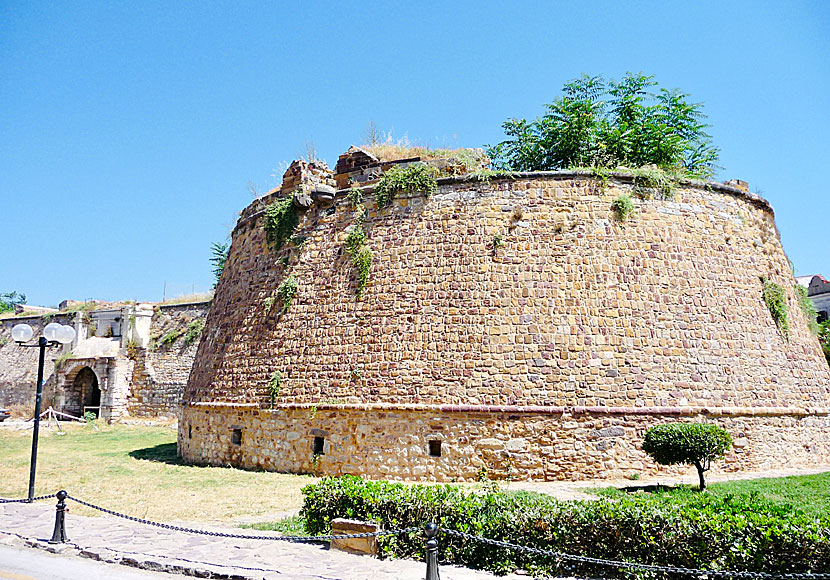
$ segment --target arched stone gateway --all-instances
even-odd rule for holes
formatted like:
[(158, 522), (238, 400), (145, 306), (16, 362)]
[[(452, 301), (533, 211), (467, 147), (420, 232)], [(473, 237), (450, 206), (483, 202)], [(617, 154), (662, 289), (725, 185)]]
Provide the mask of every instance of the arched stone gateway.
[[(737, 187), (715, 183), (681, 183), (671, 199), (638, 198), (630, 175), (612, 175), (605, 183), (583, 173), (550, 172), (498, 176), (485, 181), (445, 177), (432, 197), (410, 195), (379, 211), (366, 188), (368, 246), (374, 255), (367, 286), (358, 300), (354, 271), (343, 246), (355, 212), (341, 189), (330, 207), (300, 210), (301, 247), (286, 243), (278, 252), (268, 247), (264, 230), (265, 208), (278, 194), (258, 200), (242, 212), (186, 390), (179, 430), (179, 452), (187, 460), (293, 472), (353, 473), (386, 478), (472, 480), (480, 474), (521, 479), (609, 477), (663, 471), (638, 450), (644, 430), (654, 424), (676, 420), (717, 422), (731, 432), (736, 444), (720, 466), (731, 470), (830, 463), (830, 371), (798, 305), (792, 276), (768, 202)], [(782, 335), (762, 298), (762, 278), (784, 288), (789, 308), (789, 335)], [(637, 212), (624, 224), (616, 220), (611, 204), (620, 194), (633, 196)], [(284, 313), (275, 291), (289, 274), (297, 280), (297, 293)]]
[(81, 411), (84, 415), (87, 411), (95, 413), (96, 417), (100, 415), (101, 393), (96, 375), (92, 369), (88, 367), (84, 367), (76, 376), (73, 382), (73, 391), (80, 393), (80, 397), (83, 404)]

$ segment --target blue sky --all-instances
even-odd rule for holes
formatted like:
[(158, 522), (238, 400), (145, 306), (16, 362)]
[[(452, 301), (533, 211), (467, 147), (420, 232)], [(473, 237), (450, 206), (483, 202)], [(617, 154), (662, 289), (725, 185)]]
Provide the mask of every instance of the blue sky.
[(825, 243), (830, 202), (826, 190), (830, 151), (830, 3), (822, 1), (742, 2), (384, 2), (221, 3), (217, 2), (48, 3), (0, 1), (0, 198), (4, 209), (0, 291), (26, 292), (31, 304), (55, 305), (63, 299), (160, 300), (166, 283), (168, 296), (209, 289), (213, 282), (209, 260), (211, 242), (225, 240), (241, 209), (253, 200), (248, 182), (262, 192), (276, 185), (276, 175), (311, 142), (330, 166), (350, 144), (360, 142), (370, 121), (393, 136), (432, 146), (477, 146), (502, 140), (501, 122), (512, 116), (534, 117), (557, 96), (563, 83), (584, 73), (620, 78), (627, 70), (655, 75), (662, 87), (678, 87), (705, 105), (715, 143), (722, 149), (718, 179), (741, 178), (773, 204), (784, 247), (800, 274), (830, 273)]

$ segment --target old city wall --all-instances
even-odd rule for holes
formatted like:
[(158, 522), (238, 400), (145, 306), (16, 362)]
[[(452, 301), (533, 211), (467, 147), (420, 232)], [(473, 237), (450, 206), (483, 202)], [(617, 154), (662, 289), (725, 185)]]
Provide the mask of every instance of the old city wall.
[(474, 481), (485, 475), (492, 479), (539, 480), (613, 478), (687, 472), (689, 467), (666, 468), (656, 465), (640, 448), (646, 428), (667, 421), (702, 421), (719, 424), (733, 435), (734, 445), (723, 460), (713, 464), (714, 472), (775, 469), (783, 465), (809, 467), (824, 463), (830, 455), (830, 418), (826, 414), (804, 415), (792, 409), (756, 408), (713, 410), (698, 408), (666, 408), (662, 409), (553, 407), (470, 407), (400, 408), (297, 405), (270, 410), (252, 406), (203, 404), (188, 408), (178, 439), (182, 456), (205, 462), (256, 469), (335, 475), (350, 474), (379, 479), (410, 479)]
[[(12, 339), (11, 330), (14, 325), (24, 323), (30, 325), (34, 331), (34, 337), (41, 336), (43, 328), (48, 322), (57, 322), (61, 324), (74, 324), (74, 313), (57, 316), (20, 316), (0, 320), (0, 407), (9, 407), (33, 404), (35, 398), (39, 349), (19, 346)], [(44, 373), (45, 391), (44, 399), (45, 409), (51, 403), (52, 395), (49, 389), (55, 372), (55, 362), (63, 352), (65, 348), (47, 348), (45, 355)], [(34, 339), (27, 344), (36, 344)]]
[[(265, 412), (252, 409), (269, 407), (268, 382), (278, 370), (281, 379), (275, 404), (299, 437), (287, 443), (296, 455), (310, 460), (315, 428), (341, 438), (359, 422), (372, 425), (363, 405), (387, 405), (379, 429), (388, 431), (412, 422), (400, 419), (417, 406), (472, 405), (493, 416), (503, 431), (483, 439), (512, 440), (510, 422), (493, 410), (505, 406), (518, 409), (522, 429), (565, 429), (547, 414), (537, 415), (527, 409), (617, 407), (616, 417), (643, 416), (638, 425), (671, 417), (660, 408), (711, 409), (682, 416), (699, 419), (726, 409), (733, 421), (744, 420), (771, 428), (783, 416), (811, 430), (827, 413), (830, 372), (796, 302), (793, 279), (768, 205), (760, 198), (721, 184), (682, 185), (670, 200), (635, 198), (636, 214), (623, 224), (615, 219), (611, 201), (634, 188), (627, 176), (612, 177), (607, 183), (575, 174), (538, 174), (481, 182), (447, 178), (433, 197), (408, 196), (379, 212), (369, 198), (368, 244), (375, 256), (365, 293), (357, 300), (353, 269), (344, 250), (345, 231), (355, 217), (350, 204), (341, 197), (331, 208), (312, 208), (302, 214), (298, 232), (306, 242), (275, 252), (266, 245), (262, 209), (269, 200), (260, 200), (242, 213), (185, 395), (184, 421), (180, 424), (180, 449), (185, 458), (222, 463), (228, 458), (207, 440), (230, 441), (238, 409), (253, 415), (247, 433), (273, 424), (272, 436), (281, 439), (282, 428)], [(761, 297), (762, 277), (786, 288), (791, 321), (789, 339), (781, 335)], [(316, 415), (297, 420), (297, 405), (334, 405), (341, 427), (321, 427)], [(273, 304), (279, 283), (290, 273), (298, 280), (298, 292), (286, 313)], [(239, 462), (265, 457), (264, 440), (243, 432)], [(782, 448), (758, 436), (745, 456), (765, 462)], [(463, 430), (481, 420), (469, 415), (453, 435), (475, 441), (483, 436)], [(294, 456), (283, 450), (275, 466), (301, 468)], [(777, 419), (756, 420), (751, 409), (775, 409)], [(538, 466), (526, 472), (528, 478), (555, 473)], [(582, 414), (594, 422), (606, 420), (601, 412)], [(632, 449), (636, 438), (633, 425), (627, 439)]]
[[(193, 303), (160, 305), (155, 308), (150, 327), (151, 339), (150, 348), (139, 348), (127, 354), (134, 363), (131, 370), (129, 395), (127, 401), (127, 413), (133, 417), (178, 417), (183, 392), (195, 357), (199, 335), (188, 337), (188, 330), (196, 322), (205, 320), (211, 302), (198, 302)], [(163, 340), (175, 334), (179, 335), (173, 340)]]

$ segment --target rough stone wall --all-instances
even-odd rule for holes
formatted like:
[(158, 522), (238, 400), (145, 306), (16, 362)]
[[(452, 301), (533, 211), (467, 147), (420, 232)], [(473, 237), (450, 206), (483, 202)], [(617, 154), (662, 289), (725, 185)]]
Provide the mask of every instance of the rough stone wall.
[[(179, 451), (187, 459), (221, 465), (232, 464), (247, 468), (334, 475), (359, 474), (372, 478), (474, 481), (484, 474), (493, 479), (544, 480), (611, 478), (686, 472), (688, 467), (658, 467), (640, 448), (643, 434), (649, 426), (668, 421), (704, 421), (718, 424), (732, 433), (736, 445), (712, 467), (715, 472), (774, 469), (783, 465), (809, 467), (828, 463), (830, 456), (830, 416), (806, 416), (779, 409), (760, 408), (728, 409), (714, 413), (698, 408), (652, 410), (520, 407), (465, 410), (459, 408), (385, 409), (379, 406), (358, 408), (302, 405), (269, 410), (235, 405), (198, 404), (185, 409), (179, 432)], [(321, 437), (323, 454), (314, 458), (314, 438)], [(440, 441), (440, 456), (430, 456), (430, 441)], [(239, 445), (233, 444), (233, 430), (240, 430)]]
[[(815, 337), (810, 334), (793, 292), (794, 283), (767, 202), (728, 186), (680, 187), (673, 200), (636, 200), (637, 214), (623, 225), (615, 221), (610, 202), (632, 188), (623, 178), (611, 178), (606, 189), (595, 179), (547, 175), (482, 183), (448, 179), (433, 198), (405, 197), (379, 213), (372, 205), (367, 224), (374, 261), (363, 299), (356, 300), (353, 270), (342, 246), (354, 213), (344, 199), (328, 209), (304, 212), (298, 233), (308, 238), (301, 250), (286, 248), (277, 253), (267, 249), (261, 214), (246, 210), (235, 231), (231, 252), (216, 296), (186, 396), (187, 402), (268, 402), (267, 383), (275, 369), (283, 374), (279, 402), (595, 406), (754, 406), (827, 408), (830, 374)], [(761, 277), (768, 277), (787, 289), (792, 331), (788, 341), (781, 335), (761, 298)], [(300, 285), (287, 313), (265, 307), (289, 269)], [(503, 245), (493, 250), (498, 235)]]
[(186, 345), (184, 333), (170, 345), (162, 344), (161, 339), (171, 331), (185, 333), (189, 324), (196, 320), (204, 320), (210, 307), (210, 302), (164, 305), (157, 307), (152, 319), (151, 326), (152, 348), (148, 349), (137, 348), (132, 357), (134, 364), (131, 374), (129, 396), (126, 402), (128, 415), (135, 417), (177, 417), (184, 389), (195, 357), (198, 341)]
[[(406, 196), (380, 212), (369, 197), (367, 230), (374, 261), (362, 299), (356, 299), (356, 281), (343, 243), (355, 213), (342, 197), (330, 208), (313, 207), (302, 214), (298, 233), (307, 239), (300, 249), (287, 244), (277, 253), (267, 247), (262, 214), (271, 197), (258, 200), (242, 212), (186, 391), (179, 434), (180, 454), (195, 461), (290, 471), (359, 472), (373, 477), (471, 479), (481, 468), (523, 479), (618, 476), (655, 470), (638, 449), (646, 426), (675, 419), (717, 421), (731, 431), (737, 444), (723, 465), (730, 469), (827, 463), (830, 371), (796, 301), (793, 278), (767, 202), (737, 186), (684, 184), (670, 200), (635, 198), (636, 214), (623, 224), (616, 220), (610, 204), (619, 194), (634, 194), (631, 178), (618, 174), (605, 183), (580, 174), (546, 173), (487, 181), (447, 178), (433, 197)], [(781, 335), (761, 297), (762, 277), (786, 288), (791, 321), (789, 339)], [(289, 311), (267, 307), (280, 283), (290, 272), (300, 285)], [(268, 381), (276, 370), (282, 378), (275, 410), (269, 410)], [(428, 456), (430, 436), (446, 447), (440, 458)], [(316, 437), (325, 455), (312, 459)]]
[[(10, 318), (0, 320), (0, 408), (34, 402), (36, 386), (39, 349), (18, 346), (12, 339), (11, 330), (14, 325), (24, 323), (32, 326), (35, 338), (41, 336), (44, 325), (53, 321), (63, 324), (73, 324), (74, 314), (52, 316), (47, 319), (39, 316)], [(54, 361), (60, 356), (65, 348), (47, 348), (45, 358), (44, 370), (45, 394), (52, 381), (55, 370)], [(45, 395), (44, 400), (46, 409), (51, 401)], [(36, 344), (34, 339), (27, 344)]]

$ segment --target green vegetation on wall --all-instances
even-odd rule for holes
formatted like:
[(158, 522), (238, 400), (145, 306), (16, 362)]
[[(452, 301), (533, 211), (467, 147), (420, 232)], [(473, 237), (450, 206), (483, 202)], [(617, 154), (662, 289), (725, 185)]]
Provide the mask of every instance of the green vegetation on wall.
[(281, 301), (283, 305), (282, 312), (286, 312), (290, 307), (298, 288), (298, 283), (296, 277), (292, 274), (285, 278), (279, 286), (277, 290), (277, 296)]
[(352, 203), (355, 213), (354, 222), (347, 229), (346, 250), (350, 257), (358, 284), (357, 297), (360, 297), (367, 283), (373, 260), (373, 255), (370, 248), (366, 244), (367, 238), (365, 228), (366, 210), (363, 204), (361, 190), (356, 187), (352, 187), (348, 195), (348, 199)]
[(763, 278), (762, 297), (774, 321), (784, 337), (789, 339), (789, 316), (787, 302), (786, 293), (783, 287), (766, 278)]
[(269, 380), (268, 386), (268, 390), (270, 402), (270, 407), (273, 408), (277, 397), (278, 397), (281, 391), (281, 385), (282, 375), (279, 370), (275, 370), (272, 374)]
[(546, 106), (546, 114), (531, 121), (514, 118), (505, 122), (502, 126), (509, 139), (489, 148), (488, 153), (496, 169), (527, 171), (567, 169), (577, 167), (641, 167), (651, 165), (700, 177), (711, 177), (718, 161), (718, 150), (712, 145), (703, 120), (702, 104), (687, 101), (688, 95), (664, 88), (654, 91), (658, 83), (650, 76), (628, 72), (621, 81), (607, 81), (600, 76), (584, 76), (564, 84), (562, 96)]
[(818, 337), (822, 347), (823, 352), (828, 363), (830, 366), (830, 321), (826, 321), (818, 324)]
[(279, 250), (285, 242), (291, 238), (299, 222), (299, 218), (298, 211), (295, 205), (293, 196), (282, 198), (267, 206), (265, 213), (265, 223), (266, 237), (267, 241), (275, 250)]
[(198, 318), (191, 321), (186, 328), (183, 343), (188, 346), (194, 343), (201, 335), (204, 328), (205, 322), (203, 318)]
[(400, 194), (421, 192), (428, 197), (437, 190), (436, 169), (429, 165), (422, 163), (415, 163), (406, 167), (398, 166), (393, 167), (384, 173), (374, 187), (378, 208), (386, 207)]
[(635, 209), (634, 204), (630, 196), (626, 194), (621, 194), (612, 201), (611, 207), (617, 220), (624, 223), (633, 214)]
[(817, 322), (817, 310), (814, 304), (808, 295), (808, 290), (799, 284), (795, 284), (794, 289), (799, 305), (808, 323), (808, 327), (813, 334), (819, 334), (819, 325)]

